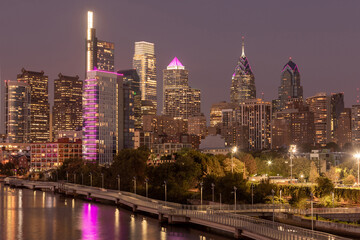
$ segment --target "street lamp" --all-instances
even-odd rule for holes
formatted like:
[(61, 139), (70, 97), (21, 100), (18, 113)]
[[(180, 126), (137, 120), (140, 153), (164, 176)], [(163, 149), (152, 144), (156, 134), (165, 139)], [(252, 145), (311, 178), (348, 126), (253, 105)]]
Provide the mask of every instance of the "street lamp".
[(270, 178), (270, 166), (272, 163), (272, 161), (270, 160), (267, 161), (268, 169), (268, 178)]
[(214, 190), (215, 184), (213, 183), (211, 183), (212, 193), (212, 202), (214, 202)]
[(83, 186), (84, 182), (83, 179), (84, 181), (83, 177), (83, 173), (81, 173), (82, 184)]
[(67, 183), (68, 181), (68, 172), (66, 172), (66, 173)]
[(76, 173), (74, 173), (74, 184), (76, 184)]
[(236, 204), (236, 193), (237, 189), (234, 185), (234, 193), (233, 191), (234, 195), (234, 210), (236, 214), (236, 207), (237, 209)]
[(145, 179), (146, 193), (146, 198), (148, 198), (148, 183), (149, 179), (147, 178)]
[(133, 179), (134, 185), (134, 192), (136, 195), (136, 177), (134, 175)]
[(359, 164), (360, 158), (360, 153), (356, 153), (355, 155), (354, 153), (354, 158), (356, 158), (358, 162), (357, 165), (358, 163), (358, 172), (357, 183), (358, 187), (360, 182), (359, 179), (359, 168), (360, 162)]
[(167, 199), (167, 183), (168, 182), (164, 181), (164, 192), (165, 198), (164, 196), (165, 201), (165, 205), (166, 205)]
[(251, 184), (251, 196), (252, 200), (251, 198), (252, 209), (253, 207), (253, 201), (254, 193), (253, 192), (254, 188), (254, 184), (252, 182)]
[(90, 185), (92, 188), (92, 173), (89, 173), (90, 179)]
[(273, 211), (273, 226), (274, 224), (274, 210), (275, 212), (274, 198), (275, 192), (273, 188), (271, 192), (272, 192), (272, 197)]
[(311, 218), (312, 222), (311, 220), (312, 226), (312, 234), (314, 229), (313, 216), (313, 198), (314, 196), (312, 192), (310, 194), (311, 200), (310, 198), (311, 204)]
[(233, 166), (234, 168), (233, 159), (233, 153), (234, 155), (237, 151), (237, 147), (236, 146), (232, 148), (231, 155), (231, 171), (233, 174)]
[(102, 183), (102, 188), (104, 188), (104, 175), (105, 174), (101, 173)]
[(290, 181), (291, 185), (293, 181), (293, 159), (296, 152), (296, 145), (290, 145), (289, 151), (290, 153), (290, 160), (291, 176), (291, 183)]
[(200, 185), (201, 201), (200, 200), (201, 205), (200, 203), (201, 207), (202, 209), (202, 202), (203, 198), (202, 200), (203, 196), (203, 182), (201, 182)]
[(120, 191), (120, 175), (118, 173), (117, 177), (118, 183), (118, 191)]

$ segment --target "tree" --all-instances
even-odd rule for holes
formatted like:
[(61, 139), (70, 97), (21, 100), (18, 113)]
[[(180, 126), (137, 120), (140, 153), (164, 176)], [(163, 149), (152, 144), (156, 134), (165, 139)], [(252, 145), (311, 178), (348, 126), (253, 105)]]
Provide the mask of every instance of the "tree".
[(355, 177), (353, 175), (349, 175), (343, 179), (343, 184), (348, 185), (354, 185), (356, 181)]
[(316, 166), (316, 164), (312, 161), (310, 165), (310, 170), (309, 181), (314, 183), (319, 176), (318, 169)]
[(336, 183), (339, 179), (340, 175), (336, 168), (337, 167), (331, 166), (331, 168), (325, 173), (325, 177), (329, 178), (333, 183)]
[(257, 166), (256, 162), (254, 158), (251, 154), (245, 153), (241, 153), (236, 156), (240, 159), (240, 161), (244, 163), (247, 171), (248, 171), (249, 175), (252, 175), (256, 173), (257, 171)]
[(319, 197), (323, 197), (331, 194), (332, 191), (333, 193), (335, 188), (334, 185), (330, 179), (325, 177), (318, 177), (316, 181), (317, 185), (316, 189), (315, 189)]
[(233, 163), (233, 172), (236, 173), (243, 173), (244, 175), (245, 166), (243, 162), (242, 162), (238, 159), (234, 157), (232, 158), (234, 159), (228, 158), (226, 158), (223, 163), (224, 167), (224, 171), (227, 172), (232, 172), (232, 166), (231, 166)]

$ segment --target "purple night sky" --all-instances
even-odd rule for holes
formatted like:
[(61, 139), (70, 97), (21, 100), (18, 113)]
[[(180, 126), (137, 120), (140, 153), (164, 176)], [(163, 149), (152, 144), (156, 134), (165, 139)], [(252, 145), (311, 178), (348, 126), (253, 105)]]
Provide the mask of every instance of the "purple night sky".
[(241, 36), (245, 35), (245, 51), (255, 76), (258, 97), (264, 92), (266, 100), (274, 99), (277, 95), (281, 71), (290, 55), (299, 68), (305, 97), (311, 96), (318, 92), (344, 92), (347, 107), (356, 102), (356, 88), (360, 86), (357, 72), (360, 62), (360, 0), (297, 0), (260, 0), (256, 1), (226, 0), (99, 0), (64, 0), (60, 1), (38, 0), (6, 0), (1, 2), (0, 13), (0, 63), (2, 79), (15, 80), (22, 67), (35, 71), (44, 70), (49, 77), (51, 93), (53, 80), (60, 72), (65, 75), (78, 75), (83, 79), (85, 66), (85, 42), (87, 11), (93, 9), (98, 39), (115, 42), (115, 69), (124, 69), (131, 68), (135, 41), (145, 41), (154, 42), (157, 57), (158, 81), (158, 102), (161, 107), (162, 79), (162, 71), (176, 55), (190, 72), (189, 82), (191, 87), (198, 88), (202, 90), (202, 110), (208, 118), (211, 104), (223, 100), (229, 100), (231, 77), (241, 51)]

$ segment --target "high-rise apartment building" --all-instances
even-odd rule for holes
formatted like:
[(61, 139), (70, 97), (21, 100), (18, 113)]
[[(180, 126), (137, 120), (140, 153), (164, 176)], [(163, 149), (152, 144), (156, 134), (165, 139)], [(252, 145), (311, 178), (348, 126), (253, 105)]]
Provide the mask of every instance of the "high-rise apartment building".
[(231, 102), (234, 103), (240, 103), (248, 99), (256, 99), (256, 93), (255, 78), (247, 58), (245, 54), (244, 45), (244, 38), (242, 38), (242, 53), (235, 68), (235, 70), (232, 76), (232, 82), (230, 94)]
[(23, 82), (15, 81), (6, 81), (6, 106), (5, 110), (6, 114), (6, 127), (7, 141), (10, 143), (28, 143), (30, 140), (30, 87), (27, 83)]
[[(270, 102), (266, 102), (260, 99), (248, 99), (241, 103), (233, 109), (224, 109), (222, 114), (223, 118), (222, 123), (223, 127), (233, 127), (237, 126), (240, 130), (237, 132), (244, 134), (248, 134), (247, 149), (254, 150), (271, 149), (271, 127), (272, 111), (272, 107)], [(246, 126), (247, 129), (240, 129), (241, 126)]]
[(141, 129), (142, 125), (141, 104), (141, 96), (140, 83), (140, 79), (136, 69), (130, 69), (128, 70), (122, 70), (118, 71), (118, 73), (123, 75), (123, 80), (124, 86), (126, 85), (132, 92), (133, 90), (133, 108), (134, 114), (133, 112), (134, 120), (134, 125), (135, 129)]
[(179, 119), (188, 119), (189, 117), (199, 115), (201, 112), (201, 95), (200, 90), (189, 87), (188, 82), (188, 72), (178, 59), (175, 57), (172, 61), (163, 72), (164, 94), (164, 107), (163, 114)]
[(222, 110), (225, 109), (231, 109), (235, 108), (236, 104), (225, 102), (227, 101), (223, 101), (221, 102), (212, 104), (210, 111), (210, 127), (215, 127), (222, 123)]
[(156, 113), (157, 105), (157, 90), (156, 67), (156, 59), (155, 52), (154, 43), (145, 42), (144, 40), (139, 42), (135, 42), (135, 50), (133, 60), (133, 68), (136, 69), (138, 74), (140, 78), (140, 82), (141, 100), (147, 100), (151, 101), (154, 109), (155, 110), (151, 111)]
[(96, 34), (96, 30), (94, 27), (94, 19), (92, 11), (88, 11), (88, 21), (86, 45), (86, 71), (96, 70), (97, 69), (107, 71), (114, 72), (114, 43), (109, 42), (100, 40), (97, 39)]
[(53, 132), (54, 136), (57, 136), (59, 131), (74, 131), (78, 130), (82, 128), (82, 91), (83, 81), (79, 79), (79, 76), (65, 76), (60, 73), (57, 78), (54, 82), (54, 104), (52, 114)]
[(192, 116), (188, 118), (188, 134), (192, 135), (196, 135), (201, 137), (202, 138), (206, 136), (206, 128), (207, 130), (206, 121), (206, 117), (202, 114), (197, 116)]
[(36, 143), (39, 142), (48, 142), (50, 135), (50, 126), (49, 122), (50, 114), (50, 107), (48, 99), (48, 76), (45, 76), (43, 71), (39, 72), (29, 71), (23, 68), (22, 73), (17, 75), (17, 81), (27, 83), (30, 87), (30, 142)]
[(352, 140), (352, 144), (359, 146), (360, 144), (360, 105), (356, 104), (358, 105), (353, 105), (351, 111), (351, 128)]
[(351, 123), (351, 108), (344, 108), (343, 112), (341, 112), (337, 120), (337, 127), (335, 131), (335, 138), (337, 143), (340, 147), (344, 147), (346, 145), (344, 144), (349, 144), (352, 142)]
[(113, 160), (114, 155), (120, 151), (124, 145), (124, 117), (123, 113), (124, 105), (124, 95), (122, 78), (120, 74), (96, 70), (94, 71), (88, 71), (87, 75), (88, 77), (85, 81), (83, 91), (83, 117), (84, 121), (83, 128), (83, 136), (82, 140), (83, 146), (83, 159), (92, 162), (97, 162), (100, 164), (110, 164)]
[(332, 93), (330, 96), (330, 108), (331, 116), (330, 114), (331, 120), (330, 118), (331, 134), (331, 141), (334, 142), (338, 142), (338, 138), (337, 140), (335, 134), (339, 126), (339, 119), (341, 115), (344, 111), (344, 93)]
[(309, 107), (310, 111), (314, 113), (314, 121), (315, 139), (315, 143), (321, 146), (325, 146), (327, 143), (331, 141), (331, 110), (330, 97), (325, 93), (319, 93), (312, 97), (307, 98), (306, 101)]
[(280, 86), (278, 89), (278, 99), (274, 100), (273, 102), (274, 112), (279, 111), (285, 109), (286, 105), (289, 100), (294, 99), (303, 98), (303, 88), (300, 83), (300, 75), (298, 67), (292, 60), (291, 57), (288, 62), (283, 68), (281, 74), (281, 81)]

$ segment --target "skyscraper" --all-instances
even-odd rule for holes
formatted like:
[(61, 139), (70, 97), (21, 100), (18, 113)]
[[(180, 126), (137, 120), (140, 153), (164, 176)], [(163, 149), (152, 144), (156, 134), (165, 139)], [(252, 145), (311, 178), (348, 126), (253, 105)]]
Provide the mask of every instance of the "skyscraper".
[(59, 131), (73, 131), (81, 129), (82, 125), (82, 91), (83, 81), (79, 79), (79, 76), (65, 76), (60, 73), (57, 78), (54, 82), (54, 103), (52, 115), (53, 119), (53, 129), (55, 137)]
[(141, 106), (141, 96), (140, 83), (140, 79), (136, 69), (131, 69), (127, 70), (122, 70), (118, 71), (118, 73), (123, 75), (123, 79), (124, 85), (128, 86), (133, 92), (134, 96), (133, 97), (133, 108), (134, 114), (133, 112), (134, 120), (134, 125), (135, 129), (141, 129), (142, 123)]
[(156, 68), (156, 58), (155, 54), (154, 43), (145, 42), (144, 40), (139, 42), (135, 42), (135, 51), (133, 59), (133, 68), (137, 70), (140, 80), (141, 100), (147, 100), (151, 101), (155, 112), (157, 108), (157, 91)]
[(352, 105), (351, 114), (351, 130), (352, 140), (352, 144), (355, 145), (359, 146), (360, 142), (360, 105), (356, 104), (358, 105)]
[(113, 160), (114, 155), (120, 151), (124, 145), (124, 115), (123, 117), (124, 101), (122, 78), (120, 74), (95, 70), (93, 71), (88, 71), (83, 90), (83, 117), (84, 121), (83, 128), (83, 156), (84, 160), (101, 164), (110, 164)]
[(164, 100), (164, 108), (163, 113), (169, 116), (180, 119), (187, 119), (191, 116), (199, 115), (201, 111), (201, 107), (200, 90), (189, 87), (188, 82), (188, 72), (178, 59), (175, 57), (172, 61), (163, 72)]
[(94, 70), (98, 69), (113, 72), (114, 70), (114, 43), (109, 42), (100, 40), (97, 39), (96, 34), (96, 30), (94, 27), (94, 20), (92, 11), (88, 11), (88, 25), (87, 29), (86, 50), (86, 71)]
[(28, 143), (30, 139), (30, 87), (27, 83), (23, 82), (15, 81), (6, 81), (6, 127), (7, 141), (10, 143)]
[(27, 83), (30, 87), (30, 142), (36, 143), (37, 142), (48, 142), (50, 134), (49, 133), (50, 107), (48, 99), (48, 76), (45, 76), (43, 71), (40, 72), (28, 71), (23, 68), (22, 73), (17, 75), (17, 79), (18, 81)]
[(235, 70), (232, 76), (232, 81), (230, 97), (232, 103), (240, 103), (248, 99), (256, 99), (256, 93), (255, 78), (250, 66), (247, 58), (245, 54), (244, 45), (244, 36), (242, 39), (242, 53), (235, 68)]
[(303, 88), (300, 84), (300, 74), (297, 66), (292, 60), (292, 58), (289, 58), (289, 60), (287, 64), (283, 67), (281, 74), (281, 81), (280, 86), (278, 89), (278, 99), (273, 101), (274, 111), (280, 111), (284, 109), (288, 101), (294, 98), (302, 98), (303, 96)]

